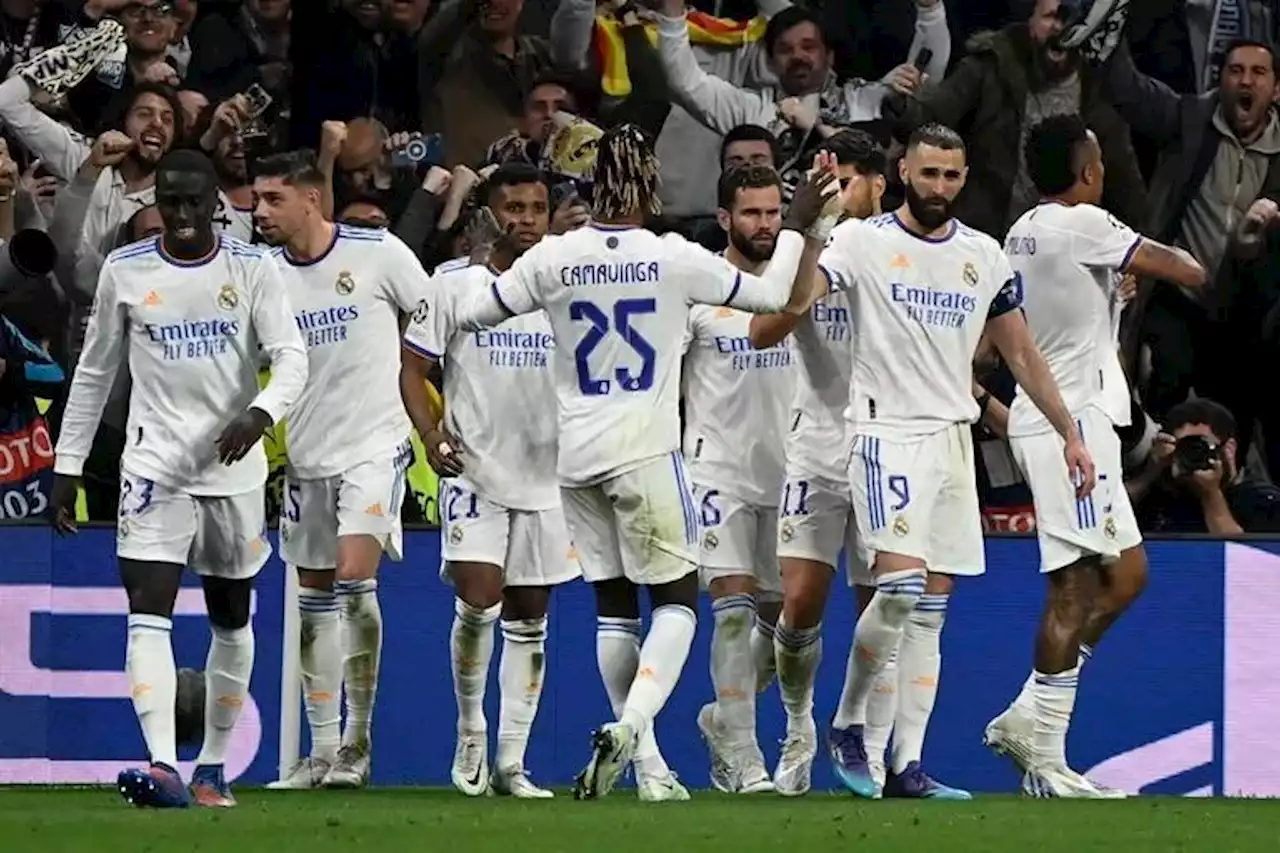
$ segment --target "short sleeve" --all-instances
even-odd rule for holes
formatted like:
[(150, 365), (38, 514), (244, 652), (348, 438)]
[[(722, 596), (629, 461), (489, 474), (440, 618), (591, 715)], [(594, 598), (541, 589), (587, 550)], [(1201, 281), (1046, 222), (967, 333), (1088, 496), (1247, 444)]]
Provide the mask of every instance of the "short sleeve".
[(851, 290), (862, 273), (863, 265), (855, 249), (861, 242), (865, 247), (867, 226), (860, 220), (850, 219), (836, 227), (829, 236), (819, 260), (819, 271), (826, 278), (828, 285), (828, 292)]
[(417, 257), (407, 245), (393, 234), (387, 233), (384, 238), (386, 261), (384, 272), (384, 285), (388, 299), (403, 313), (413, 313), (430, 292), (430, 278)]
[(1141, 235), (1102, 209), (1092, 205), (1077, 205), (1072, 211), (1073, 248), (1078, 262), (1085, 266), (1107, 268), (1124, 271), (1142, 242)]
[(678, 267), (680, 279), (689, 302), (694, 304), (727, 305), (739, 294), (742, 284), (742, 272), (722, 256), (712, 252), (675, 234), (670, 234), (663, 237), (665, 253)]
[(427, 290), (414, 307), (403, 337), (403, 344), (406, 349), (422, 357), (438, 361), (442, 359), (456, 329), (453, 319), (454, 293), (463, 286), (461, 282), (450, 282), (454, 276), (447, 274), (430, 279)]
[(492, 284), (493, 299), (511, 316), (529, 313), (543, 307), (541, 299), (538, 273), (545, 253), (544, 244), (540, 243), (527, 251), (506, 271), (501, 274)]
[(996, 251), (994, 255), (992, 274), (992, 280), (1001, 283), (989, 306), (987, 318), (994, 319), (1022, 306), (1024, 290), (1021, 273), (1014, 272), (1007, 257), (1002, 252)]

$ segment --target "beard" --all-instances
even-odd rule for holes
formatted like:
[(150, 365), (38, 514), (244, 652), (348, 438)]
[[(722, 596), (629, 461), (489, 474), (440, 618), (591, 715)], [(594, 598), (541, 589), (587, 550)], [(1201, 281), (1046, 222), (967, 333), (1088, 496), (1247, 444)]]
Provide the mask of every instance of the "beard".
[(730, 244), (751, 263), (761, 263), (771, 259), (776, 243), (776, 237), (772, 238), (766, 248), (747, 235), (735, 229), (731, 228), (728, 235)]
[(1077, 71), (1080, 65), (1080, 56), (1077, 50), (1067, 51), (1064, 59), (1058, 60), (1050, 58), (1049, 51), (1059, 46), (1056, 40), (1046, 44), (1033, 44), (1033, 68), (1034, 76), (1044, 83), (1054, 83), (1064, 80)]
[(920, 225), (930, 231), (936, 230), (952, 218), (952, 202), (940, 196), (926, 199), (918, 193), (910, 181), (907, 181), (904, 186), (907, 205), (912, 215)]

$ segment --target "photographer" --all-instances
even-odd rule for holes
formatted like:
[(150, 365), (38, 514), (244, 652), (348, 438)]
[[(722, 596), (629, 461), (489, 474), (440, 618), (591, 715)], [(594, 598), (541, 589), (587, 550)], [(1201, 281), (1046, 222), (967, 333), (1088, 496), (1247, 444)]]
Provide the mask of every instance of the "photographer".
[(1156, 438), (1144, 469), (1126, 483), (1142, 530), (1151, 532), (1208, 533), (1220, 536), (1261, 532), (1280, 532), (1280, 488), (1250, 478), (1237, 466), (1236, 420), (1228, 409), (1206, 398), (1196, 398), (1170, 408), (1162, 431)]

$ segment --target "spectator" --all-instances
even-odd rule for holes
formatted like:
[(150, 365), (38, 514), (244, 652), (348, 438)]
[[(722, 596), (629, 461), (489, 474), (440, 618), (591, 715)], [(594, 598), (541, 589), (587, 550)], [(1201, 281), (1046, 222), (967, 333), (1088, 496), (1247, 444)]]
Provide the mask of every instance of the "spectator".
[(74, 28), (76, 18), (61, 3), (44, 0), (0, 0), (0, 79), (6, 78), (14, 65), (26, 62), (58, 43)]
[(552, 68), (551, 46), (544, 38), (518, 33), (518, 24), (525, 0), (446, 0), (420, 31), (418, 38), (418, 78), (422, 100), (421, 121), (423, 131), (444, 134), (444, 162), (447, 166), (479, 164), (491, 142), (519, 127), (526, 95), (532, 89), (533, 83)]
[(1138, 132), (1150, 137), (1160, 147), (1149, 195), (1150, 208), (1142, 230), (1163, 242), (1186, 247), (1207, 270), (1214, 285), (1194, 292), (1157, 282), (1141, 294), (1140, 342), (1150, 349), (1151, 375), (1142, 394), (1147, 408), (1157, 419), (1186, 398), (1193, 387), (1197, 395), (1229, 399), (1231, 392), (1221, 384), (1232, 377), (1221, 372), (1238, 370), (1239, 348), (1224, 335), (1222, 278), (1218, 275), (1231, 231), (1258, 197), (1280, 199), (1280, 123), (1272, 106), (1277, 83), (1274, 50), (1265, 43), (1241, 42), (1230, 47), (1217, 91), (1181, 96), (1164, 84), (1136, 71), (1128, 46), (1121, 44), (1105, 67), (1108, 94)]
[[(659, 48), (674, 99), (710, 129), (723, 133), (740, 124), (764, 125), (778, 136), (783, 159), (778, 166), (788, 189), (794, 188), (820, 140), (847, 126), (879, 118), (883, 99), (893, 89), (912, 92), (920, 85), (922, 73), (909, 63), (898, 66), (879, 84), (855, 79), (840, 85), (832, 69), (833, 54), (815, 14), (801, 7), (791, 7), (771, 18), (763, 42), (779, 82), (776, 87), (751, 92), (707, 74), (699, 67), (690, 45), (682, 0), (662, 0)], [(914, 56), (927, 47), (933, 55), (927, 69), (940, 78), (951, 52), (943, 5), (937, 0), (917, 0), (917, 35), (907, 55)]]
[(290, 78), (288, 65), (290, 0), (249, 0), (243, 3), (211, 2), (207, 0), (199, 7), (199, 14), (189, 26), (190, 59), (184, 74), (184, 85), (201, 92), (216, 104), (244, 91), (255, 83), (262, 85), (278, 103), (287, 101)]
[(1136, 227), (1145, 221), (1145, 191), (1126, 125), (1102, 94), (1102, 81), (1077, 55), (1054, 46), (1063, 29), (1060, 0), (1037, 0), (1029, 17), (995, 32), (982, 33), (969, 41), (969, 51), (949, 77), (913, 96), (897, 93), (885, 99), (885, 113), (897, 122), (896, 135), (903, 140), (920, 124), (936, 121), (960, 131), (969, 149), (969, 175), (955, 206), (955, 215), (970, 226), (1002, 239), (1009, 226), (1038, 199), (1021, 154), (1027, 133), (1040, 119), (1059, 114), (1079, 113), (1099, 139), (1108, 171), (1103, 206)]
[(1171, 408), (1166, 416), (1162, 432), (1157, 436), (1144, 470), (1126, 483), (1142, 530), (1185, 533), (1206, 532), (1220, 537), (1244, 533), (1280, 533), (1280, 488), (1245, 475), (1237, 462), (1237, 426), (1231, 412), (1216, 402), (1199, 397)]

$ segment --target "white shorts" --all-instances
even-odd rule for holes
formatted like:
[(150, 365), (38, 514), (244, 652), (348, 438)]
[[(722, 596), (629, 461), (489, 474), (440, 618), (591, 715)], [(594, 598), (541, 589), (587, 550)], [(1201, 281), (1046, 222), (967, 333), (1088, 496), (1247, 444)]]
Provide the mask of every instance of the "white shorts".
[(823, 563), (835, 569), (842, 548), (846, 553), (847, 577), (850, 585), (874, 585), (874, 580), (866, 560), (866, 553), (860, 546), (857, 526), (847, 481), (826, 477), (812, 476), (788, 465), (779, 516), (777, 554), (779, 558), (791, 558)]
[(122, 471), (117, 532), (117, 556), (124, 559), (182, 565), (201, 575), (236, 580), (256, 577), (272, 552), (266, 533), (265, 485), (241, 494), (229, 496), (195, 496)]
[(412, 446), (406, 441), (394, 455), (358, 464), (340, 474), (325, 478), (301, 479), (287, 474), (283, 494), (280, 532), (282, 558), (288, 565), (311, 570), (331, 570), (337, 566), (339, 537), (351, 535), (370, 535), (377, 539), (391, 559), (398, 561), (402, 558), (401, 508), (406, 489), (405, 474), (413, 459)]
[(861, 434), (855, 436), (849, 467), (849, 478), (859, 534), (869, 564), (874, 565), (874, 554), (884, 552), (920, 558), (930, 572), (958, 576), (978, 576), (985, 572), (984, 545), (976, 488), (971, 434), (969, 424), (958, 424), (926, 436), (891, 439)]
[(748, 575), (755, 577), (759, 596), (766, 600), (780, 600), (782, 590), (777, 558), (777, 508), (753, 505), (721, 491), (694, 484), (693, 495), (699, 514), (701, 534), (699, 553), (699, 575), (704, 588), (717, 578)]
[(1114, 562), (1122, 551), (1141, 544), (1142, 539), (1123, 479), (1121, 443), (1109, 419), (1101, 412), (1089, 409), (1078, 418), (1077, 426), (1096, 467), (1097, 483), (1091, 495), (1078, 500), (1063, 457), (1064, 441), (1054, 432), (1012, 438), (1010, 444), (1031, 489), (1034, 502), (1042, 572), (1051, 572), (1068, 566), (1086, 557), (1099, 556), (1106, 562)]
[(584, 579), (591, 583), (624, 578), (635, 584), (651, 586), (674, 582), (696, 571), (699, 530), (691, 489), (682, 456), (676, 452), (648, 461), (637, 468), (592, 486), (560, 488), (567, 526), (579, 553)]
[(479, 563), (498, 566), (504, 570), (505, 586), (549, 587), (570, 581), (582, 576), (577, 554), (572, 545), (561, 507), (532, 511), (510, 509), (491, 502), (476, 493), (470, 483), (460, 477), (440, 481), (440, 498), (442, 533), (442, 555), (441, 578), (450, 583), (449, 568), (450, 563)]

